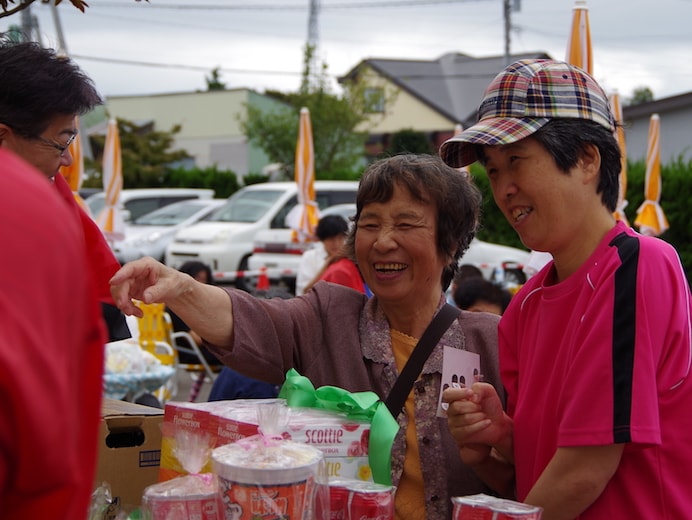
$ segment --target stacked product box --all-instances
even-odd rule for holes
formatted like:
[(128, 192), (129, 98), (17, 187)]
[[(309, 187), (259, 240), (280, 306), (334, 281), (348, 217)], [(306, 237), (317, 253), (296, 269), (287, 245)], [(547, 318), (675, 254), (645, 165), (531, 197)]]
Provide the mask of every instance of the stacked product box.
[[(175, 433), (181, 430), (207, 435), (210, 441), (210, 447), (218, 447), (258, 433), (258, 406), (274, 405), (285, 406), (284, 400), (250, 399), (196, 403), (166, 402), (164, 417), (160, 475), (162, 481), (186, 474), (175, 455)], [(365, 481), (373, 481), (368, 459), (369, 422), (349, 419), (344, 414), (311, 408), (290, 408), (286, 426), (280, 435), (285, 439), (310, 445), (322, 451), (330, 478), (350, 478)], [(210, 466), (205, 466), (204, 471), (211, 471)]]
[[(222, 421), (218, 412), (229, 406), (219, 403), (232, 403), (235, 408), (250, 407), (255, 408), (259, 401), (266, 402), (271, 401), (278, 402), (278, 400), (248, 400), (194, 403), (169, 401), (165, 405), (162, 427), (161, 460), (159, 475), (159, 481), (164, 481), (187, 474), (176, 455), (177, 446), (176, 435), (182, 431), (192, 433), (205, 438), (210, 449), (250, 436), (257, 434), (257, 425), (247, 424), (231, 424), (226, 421)], [(202, 472), (211, 472), (211, 459), (202, 469)]]

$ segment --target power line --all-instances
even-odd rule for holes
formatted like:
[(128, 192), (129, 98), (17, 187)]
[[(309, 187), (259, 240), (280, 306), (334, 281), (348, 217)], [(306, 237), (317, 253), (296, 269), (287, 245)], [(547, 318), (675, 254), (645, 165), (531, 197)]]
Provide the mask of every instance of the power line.
[[(71, 54), (72, 58), (84, 60), (123, 65), (159, 68), (179, 69), (197, 71), (203, 71), (207, 72), (217, 68), (214, 66), (208, 67), (195, 65), (177, 64), (169, 64), (110, 58), (95, 57), (76, 54)], [(259, 70), (239, 69), (230, 69), (218, 67), (219, 72), (238, 74), (268, 75), (289, 76), (300, 76), (301, 72)]]
[[(304, 11), (309, 9), (309, 5), (301, 4), (239, 4), (235, 5), (203, 4), (186, 5), (151, 3), (147, 3), (145, 8), (134, 4), (126, 4), (111, 2), (98, 2), (99, 7), (117, 8), (130, 7), (153, 9), (180, 10), (294, 10)], [(322, 9), (339, 9), (397, 7), (411, 7), (474, 2), (488, 2), (494, 0), (397, 0), (392, 2), (380, 1), (337, 3), (323, 5)]]
[[(159, 68), (177, 69), (206, 72), (218, 68), (214, 66), (209, 67), (194, 65), (165, 63), (160, 63), (97, 57), (74, 54), (70, 56), (76, 59), (116, 64), (132, 66), (139, 66)], [(496, 73), (467, 73), (445, 74), (408, 74), (401, 76), (409, 80), (419, 80), (458, 79), (485, 79), (494, 77)], [(301, 72), (263, 70), (235, 69), (218, 67), (219, 72), (238, 74), (271, 75), (284, 76), (301, 76)]]

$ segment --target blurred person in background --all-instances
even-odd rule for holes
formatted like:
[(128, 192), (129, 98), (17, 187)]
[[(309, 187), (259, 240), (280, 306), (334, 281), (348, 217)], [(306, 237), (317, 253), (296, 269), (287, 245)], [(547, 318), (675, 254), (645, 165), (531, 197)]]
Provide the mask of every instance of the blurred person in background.
[[(167, 307), (166, 310), (171, 318), (171, 322), (174, 332), (186, 332), (191, 336), (210, 365), (218, 365), (222, 363), (207, 349), (201, 336), (195, 331), (190, 328), (177, 314)], [(189, 261), (183, 263), (179, 268), (180, 272), (187, 274), (200, 283), (209, 284), (214, 284), (213, 276), (211, 268), (205, 263), (198, 261)], [(186, 352), (179, 352), (179, 361), (182, 363), (199, 363), (197, 357)], [(186, 341), (181, 339), (177, 345), (184, 348), (189, 346)]]
[(483, 278), (483, 272), (477, 266), (470, 264), (461, 264), (455, 274), (446, 293), (447, 302), (452, 305), (456, 305), (454, 298), (454, 292), (458, 284), (463, 280), (470, 277), (479, 277)]
[[(323, 217), (318, 228), (318, 236), (335, 233), (324, 241), (328, 255), (323, 265), (316, 275), (303, 289), (303, 293), (307, 292), (320, 280), (338, 284), (355, 290), (370, 297), (372, 293), (365, 282), (356, 263), (350, 258), (344, 247), (348, 225), (345, 219), (337, 215)], [(343, 229), (342, 235), (338, 234)]]
[(91, 278), (82, 274), (89, 271), (81, 228), (46, 177), (9, 151), (0, 148), (0, 239), (3, 245), (0, 275), (0, 467), (0, 517), (10, 519), (40, 519), (73, 520), (86, 518), (96, 470), (103, 375), (105, 333)]
[(320, 280), (341, 285), (355, 290), (370, 297), (372, 294), (364, 280), (356, 263), (343, 252), (327, 260), (321, 271), (305, 288), (305, 292), (309, 291), (314, 285)]
[[(238, 289), (225, 290), (199, 282), (149, 258), (126, 264), (112, 279), (112, 292), (120, 308), (128, 314), (140, 315), (130, 299), (165, 302), (208, 341), (210, 348), (225, 364), (249, 376), (279, 385), (292, 367), (317, 386), (334, 385), (352, 392), (372, 391), (385, 401), (420, 337), (446, 303), (444, 293), (458, 267), (458, 261), (475, 234), (482, 199), (478, 190), (465, 176), (433, 156), (405, 154), (382, 159), (370, 165), (362, 175), (357, 195), (355, 220), (346, 243), (347, 255), (356, 262), (374, 297), (370, 298), (349, 288), (320, 281), (305, 295), (288, 299), (260, 299)], [(445, 418), (436, 416), (441, 388), (443, 351), (447, 347), (479, 353), (481, 373), (501, 393), (496, 341), (498, 316), (487, 313), (461, 312), (451, 323), (431, 352), (410, 392), (404, 393), (405, 405), (394, 413), (400, 427), (391, 450), (391, 480), (396, 487), (395, 504), (397, 519), (432, 520), (452, 519), (451, 497), (490, 491), (468, 466), (464, 465)]]
[(5, 36), (0, 36), (0, 147), (12, 151), (32, 165), (53, 183), (54, 188), (71, 207), (71, 217), (79, 222), (82, 232), (79, 238), (86, 246), (88, 260), (85, 271), (92, 277), (108, 328), (108, 336), (111, 341), (131, 337), (123, 315), (114, 305), (109, 288), (109, 280), (120, 266), (97, 224), (76, 201), (68, 184), (59, 171), (62, 166), (71, 166), (73, 159), (67, 146), (77, 137), (76, 117), (103, 103), (90, 79), (69, 58), (58, 56), (53, 49), (45, 49), (35, 42), (16, 43)]
[(456, 284), (453, 294), (455, 304), (461, 309), (476, 312), (488, 312), (499, 315), (502, 315), (509, 304), (512, 297), (511, 293), (497, 284), (485, 279), (481, 276), (471, 276), (463, 279)]
[(335, 257), (341, 253), (348, 229), (348, 224), (344, 218), (338, 215), (328, 215), (321, 218), (316, 227), (315, 234), (319, 241), (314, 247), (304, 252), (301, 257), (296, 278), (296, 295), (303, 295), (308, 284), (312, 285), (317, 277), (323, 270), (329, 259)]

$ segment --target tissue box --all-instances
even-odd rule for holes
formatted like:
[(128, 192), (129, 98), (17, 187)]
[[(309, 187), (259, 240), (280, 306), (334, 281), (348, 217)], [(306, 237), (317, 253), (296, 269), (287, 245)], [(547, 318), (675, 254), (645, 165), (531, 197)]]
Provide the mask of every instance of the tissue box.
[[(161, 446), (161, 463), (159, 473), (159, 481), (164, 481), (187, 474), (175, 456), (176, 443), (175, 438), (175, 432), (181, 430), (209, 436), (209, 443), (212, 448), (233, 442), (242, 438), (257, 434), (257, 425), (228, 423), (220, 421), (219, 413), (229, 406), (225, 403), (234, 403), (235, 407), (239, 408), (256, 406), (258, 402), (267, 403), (275, 400), (248, 399), (243, 400), (208, 402), (195, 403), (170, 401), (165, 404), (163, 423), (163, 436)], [(211, 460), (203, 467), (202, 472), (211, 472)]]
[[(290, 408), (288, 424), (282, 434), (285, 439), (310, 445), (323, 452), (329, 477), (338, 478), (351, 478), (372, 482), (372, 474), (368, 460), (368, 442), (370, 430), (370, 422), (350, 420), (342, 414), (311, 408)], [(165, 405), (164, 423), (179, 428), (211, 435), (213, 439), (213, 446), (221, 446), (258, 433), (257, 406), (285, 402), (280, 399), (248, 399), (210, 402), (206, 403), (184, 403), (170, 402)], [(175, 443), (173, 430), (169, 432), (164, 428), (159, 479), (165, 480), (186, 474), (173, 454)], [(204, 471), (210, 470), (209, 466)]]
[[(370, 423), (366, 421), (353, 421), (341, 414), (324, 410), (309, 408), (290, 408), (288, 424), (282, 435), (285, 439), (313, 446), (324, 453), (328, 476), (336, 478), (353, 478), (366, 481), (372, 481), (372, 475), (368, 460), (368, 444), (370, 429)], [(219, 422), (219, 430), (225, 429), (230, 431), (249, 432), (256, 430), (258, 424), (256, 406), (232, 406), (233, 401), (221, 401), (227, 406), (216, 411)], [(216, 442), (223, 442), (220, 438)]]

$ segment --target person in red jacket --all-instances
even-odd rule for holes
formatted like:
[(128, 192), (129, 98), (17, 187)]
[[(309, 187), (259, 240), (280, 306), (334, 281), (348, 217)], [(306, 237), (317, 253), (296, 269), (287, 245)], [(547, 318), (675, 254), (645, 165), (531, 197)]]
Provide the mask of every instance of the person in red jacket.
[(102, 388), (104, 330), (91, 278), (78, 275), (88, 271), (81, 228), (45, 177), (9, 151), (0, 149), (0, 240), (2, 246), (2, 269), (0, 273), (0, 421), (0, 514), (3, 518), (75, 520), (86, 518), (94, 481)]
[(53, 182), (54, 188), (69, 205), (72, 217), (79, 222), (82, 232), (78, 238), (85, 245), (88, 260), (85, 271), (92, 277), (95, 289), (108, 325), (110, 340), (123, 339), (130, 336), (124, 317), (116, 308), (110, 294), (109, 281), (120, 266), (98, 226), (75, 200), (68, 184), (59, 172), (61, 167), (71, 165), (73, 160), (68, 147), (77, 135), (76, 117), (103, 103), (91, 80), (68, 58), (58, 56), (54, 50), (42, 48), (39, 44), (31, 42), (17, 43), (5, 38), (0, 41), (0, 148), (9, 149), (33, 166)]

